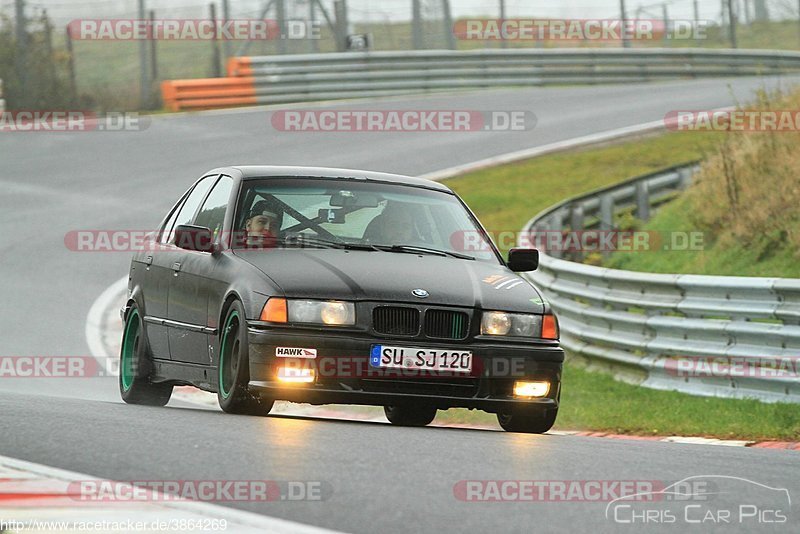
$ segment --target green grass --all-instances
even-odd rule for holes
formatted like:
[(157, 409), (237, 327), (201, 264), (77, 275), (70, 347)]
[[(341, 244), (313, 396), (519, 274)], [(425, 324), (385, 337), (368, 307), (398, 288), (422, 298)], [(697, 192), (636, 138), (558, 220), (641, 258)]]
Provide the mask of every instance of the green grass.
[(681, 162), (702, 158), (713, 146), (719, 134), (691, 133), (672, 133), (604, 147), (552, 155), (481, 171), (444, 182), (459, 194), (476, 213), (489, 232), (496, 233), (509, 231), (518, 232), (530, 218), (546, 208), (564, 199), (618, 182), (627, 178), (660, 169)]
[[(646, 252), (614, 252), (603, 266), (619, 269), (648, 272), (716, 275), (800, 278), (800, 263), (796, 256), (796, 251), (789, 247), (783, 247), (766, 256), (754, 249), (735, 242), (722, 244), (707, 233), (699, 233), (702, 237), (702, 246), (697, 250), (665, 250), (661, 248)], [(659, 209), (651, 220), (641, 226), (641, 230), (659, 232), (663, 237), (676, 233), (697, 231), (687, 219), (686, 215), (691, 208), (689, 198), (681, 197)]]
[[(564, 368), (562, 401), (555, 429), (568, 430), (591, 430), (636, 435), (687, 435), (734, 439), (762, 440), (777, 439), (800, 440), (800, 412), (794, 404), (768, 404), (757, 401), (697, 397), (676, 392), (652, 390), (617, 381), (612, 376), (589, 371), (569, 361)], [(462, 196), (490, 231), (517, 231), (535, 214), (561, 200), (641, 174), (690, 160), (703, 158), (721, 138), (717, 134), (671, 133), (615, 145), (548, 156), (478, 172), (445, 182)], [(650, 266), (661, 266), (663, 271), (678, 272), (683, 262), (690, 269), (692, 253), (654, 253), (612, 255), (614, 261), (633, 261)], [(661, 209), (646, 228), (654, 230), (692, 230), (684, 223), (686, 208), (679, 199)], [(759, 274), (747, 252), (740, 250), (712, 259), (707, 251), (702, 260), (696, 254), (694, 261), (703, 262), (711, 270), (725, 266), (735, 269), (750, 266), (749, 274)], [(438, 420), (456, 423), (494, 423), (495, 416), (481, 412), (464, 410), (450, 410), (439, 414)], [(785, 273), (789, 260), (776, 258), (771, 268)]]
[[(800, 436), (800, 410), (793, 404), (768, 404), (757, 401), (699, 397), (670, 391), (657, 391), (617, 381), (609, 375), (591, 372), (568, 362), (564, 367), (562, 400), (555, 430), (584, 430), (601, 431), (619, 434), (663, 436), (675, 435), (748, 440), (798, 440)], [(496, 424), (496, 416), (483, 412), (458, 409), (439, 413), (436, 421), (452, 423)]]
[(657, 391), (617, 381), (612, 376), (591, 372), (568, 364), (564, 370), (562, 401), (557, 424), (560, 429), (588, 429), (625, 434), (650, 435), (682, 435), (714, 437), (724, 439), (768, 440), (773, 439), (796, 440), (800, 437), (800, 411), (796, 405), (783, 403), (769, 404), (753, 400), (740, 400), (698, 397), (671, 391)]

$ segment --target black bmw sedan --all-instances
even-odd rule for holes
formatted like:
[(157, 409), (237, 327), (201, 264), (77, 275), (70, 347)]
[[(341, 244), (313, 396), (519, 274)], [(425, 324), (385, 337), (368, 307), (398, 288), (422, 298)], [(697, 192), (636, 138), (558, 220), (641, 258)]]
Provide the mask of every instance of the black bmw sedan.
[(458, 407), (496, 412), (500, 426), (509, 431), (542, 433), (552, 427), (558, 411), (564, 354), (558, 343), (558, 322), (541, 294), (520, 273), (537, 268), (537, 250), (513, 249), (505, 261), (473, 214), (455, 193), (440, 183), (400, 175), (326, 168), (243, 166), (210, 170), (181, 197), (131, 262), (127, 301), (122, 311), (124, 323), (119, 380), (122, 399), (131, 404), (165, 405), (175, 385), (190, 385), (217, 394), (221, 408), (228, 413), (267, 415), (275, 400), (317, 404), (341, 403), (383, 406), (392, 424), (422, 426), (432, 422), (438, 410)]

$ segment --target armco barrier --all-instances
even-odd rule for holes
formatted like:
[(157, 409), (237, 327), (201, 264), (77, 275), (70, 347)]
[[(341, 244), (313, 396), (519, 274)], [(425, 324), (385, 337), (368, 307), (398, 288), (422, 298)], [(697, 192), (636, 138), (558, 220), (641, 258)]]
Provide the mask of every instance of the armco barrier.
[(231, 58), (227, 66), (228, 78), (163, 82), (164, 100), (169, 109), (195, 109), (247, 104), (265, 104), (394, 95), (460, 89), (567, 84), (623, 83), (695, 77), (749, 76), (800, 72), (800, 53), (782, 51), (689, 49), (495, 49), (464, 51), (435, 50), (390, 52), (355, 52)]
[(252, 78), (242, 77), (240, 78), (218, 78), (163, 81), (161, 85), (163, 100), (167, 109), (174, 111), (185, 109), (207, 109), (257, 104)]
[[(563, 345), (570, 355), (586, 361), (590, 366), (611, 371), (620, 378), (652, 388), (667, 389), (708, 396), (752, 397), (770, 401), (800, 402), (800, 280), (793, 279), (663, 274), (623, 271), (582, 264), (541, 253), (540, 268), (528, 276), (545, 294), (560, 319)], [(567, 200), (537, 215), (525, 226), (525, 232), (553, 230), (580, 230), (588, 228), (614, 228), (614, 212), (633, 208), (641, 219), (648, 219), (651, 206), (685, 189), (698, 165), (692, 163), (630, 180), (624, 183)], [(701, 365), (685, 368), (680, 364), (712, 357), (720, 365), (714, 369)], [(732, 374), (725, 372), (725, 363), (734, 365)]]

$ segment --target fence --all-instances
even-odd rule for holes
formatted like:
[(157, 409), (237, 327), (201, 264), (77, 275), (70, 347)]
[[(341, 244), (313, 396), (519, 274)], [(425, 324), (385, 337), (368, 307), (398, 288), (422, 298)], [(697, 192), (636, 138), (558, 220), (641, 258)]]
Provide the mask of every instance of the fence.
[[(574, 357), (584, 359), (592, 366), (609, 370), (622, 379), (653, 388), (675, 390), (702, 395), (758, 398), (770, 401), (800, 402), (800, 378), (797, 373), (800, 360), (800, 280), (792, 279), (660, 274), (623, 271), (576, 263), (542, 253), (540, 268), (529, 277), (545, 294), (560, 319), (563, 346)], [(526, 226), (525, 231), (580, 230), (588, 228), (613, 228), (615, 211), (634, 209), (640, 219), (649, 219), (650, 207), (685, 189), (698, 165), (693, 163), (633, 179), (619, 185), (567, 200), (537, 215)]]
[(680, 49), (493, 49), (466, 51), (361, 52), (230, 58), (226, 78), (166, 81), (161, 84), (165, 106), (170, 110), (196, 109), (237, 105), (269, 104), (407, 94), (447, 90), (562, 84), (627, 83), (680, 78), (773, 75), (800, 71), (800, 53), (776, 51)]

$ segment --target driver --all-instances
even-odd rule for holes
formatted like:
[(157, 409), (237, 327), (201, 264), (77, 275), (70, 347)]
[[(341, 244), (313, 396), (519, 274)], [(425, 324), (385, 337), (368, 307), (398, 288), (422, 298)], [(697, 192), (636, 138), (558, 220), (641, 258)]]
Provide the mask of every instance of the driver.
[(272, 206), (266, 200), (261, 200), (254, 205), (249, 214), (245, 222), (245, 230), (247, 246), (257, 247), (270, 246), (274, 246), (275, 242), (279, 237), (282, 218), (280, 212)]
[(380, 236), (381, 241), (387, 244), (407, 244), (415, 242), (415, 228), (414, 219), (409, 208), (405, 204), (396, 202), (388, 202), (384, 210), (378, 218), (378, 222), (379, 226), (376, 233)]

